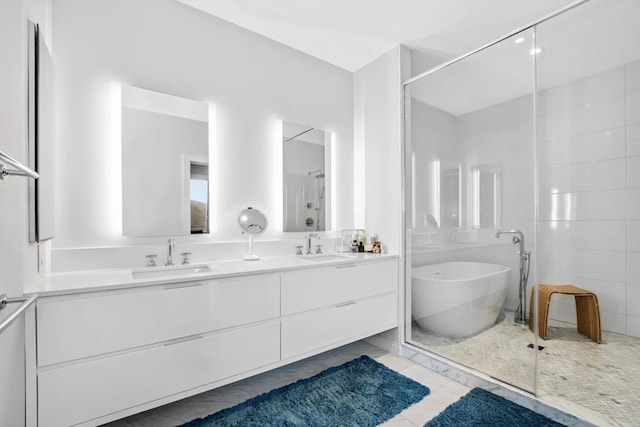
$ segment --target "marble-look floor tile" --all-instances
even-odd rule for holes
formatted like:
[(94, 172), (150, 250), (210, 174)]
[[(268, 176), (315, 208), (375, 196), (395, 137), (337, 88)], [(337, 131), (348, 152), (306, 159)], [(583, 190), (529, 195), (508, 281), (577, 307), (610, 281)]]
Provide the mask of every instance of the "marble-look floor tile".
[[(640, 339), (602, 331), (602, 344), (597, 344), (578, 332), (575, 324), (549, 320), (548, 340), (537, 339), (527, 326), (513, 322), (513, 313), (507, 313), (495, 326), (472, 337), (464, 339), (449, 339), (431, 335), (414, 324), (412, 328), (412, 342), (440, 356), (531, 393), (536, 393), (540, 401), (559, 409), (564, 410), (598, 425), (640, 425), (640, 364), (637, 359), (640, 352)], [(448, 368), (438, 361), (430, 360), (428, 356), (417, 354), (411, 360), (462, 382), (471, 383), (460, 377), (449, 375)], [(541, 348), (534, 351), (534, 343)]]
[(452, 403), (457, 401), (471, 389), (461, 384), (451, 381), (438, 388), (433, 391), (421, 401), (403, 411), (402, 415), (410, 421), (421, 426), (426, 422), (436, 416)]
[[(398, 415), (387, 421), (381, 424), (381, 427), (416, 427), (417, 425), (406, 418), (401, 414), (398, 414)], [(419, 425), (422, 427), (423, 423)]]

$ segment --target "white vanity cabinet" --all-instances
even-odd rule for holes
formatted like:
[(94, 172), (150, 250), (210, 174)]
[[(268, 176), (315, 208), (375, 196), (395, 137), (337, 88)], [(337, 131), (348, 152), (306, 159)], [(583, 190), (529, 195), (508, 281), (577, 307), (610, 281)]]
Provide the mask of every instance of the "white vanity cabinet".
[(268, 319), (278, 318), (280, 314), (279, 290), (280, 279), (278, 274), (179, 283), (106, 292), (98, 292), (40, 299), (38, 303), (37, 327), (38, 333), (38, 366), (44, 366), (74, 360), (165, 341)]
[(142, 286), (133, 284), (110, 290), (108, 286), (69, 293), (40, 294), (35, 311), (35, 333), (32, 363), (26, 368), (29, 376), (28, 408), (38, 408), (27, 412), (27, 425), (42, 427), (76, 426), (95, 426), (198, 393), (397, 327), (398, 303), (397, 292), (398, 274), (396, 257), (367, 257), (335, 263), (300, 267), (299, 259), (293, 259), (292, 266), (272, 271), (256, 271), (223, 277), (212, 275), (201, 281), (192, 280)]
[(129, 408), (199, 387), (270, 364), (280, 361), (280, 275), (272, 274), (183, 283), (117, 291), (97, 292), (39, 299), (37, 309), (38, 426), (68, 426), (86, 422)]
[(344, 264), (286, 272), (282, 274), (282, 316), (281, 324), (282, 356), (284, 360), (318, 352), (390, 329), (397, 326), (397, 263), (395, 259), (385, 259), (377, 262)]

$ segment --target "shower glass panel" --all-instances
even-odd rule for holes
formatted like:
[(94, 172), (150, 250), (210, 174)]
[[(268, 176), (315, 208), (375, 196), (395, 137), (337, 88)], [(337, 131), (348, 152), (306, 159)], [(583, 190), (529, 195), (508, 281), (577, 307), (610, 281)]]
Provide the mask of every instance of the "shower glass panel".
[[(406, 218), (407, 302), (406, 337), (410, 343), (529, 392), (534, 392), (536, 338), (525, 323), (513, 321), (519, 303), (520, 261), (515, 233), (496, 238), (498, 229), (520, 230), (526, 238), (526, 249), (535, 253), (534, 120), (533, 98), (534, 84), (533, 30), (529, 29), (405, 85)], [(536, 282), (532, 261), (530, 285)]]
[(538, 254), (540, 284), (572, 284), (595, 294), (598, 299), (603, 343), (597, 344), (577, 331), (575, 302), (570, 295), (554, 295), (550, 302), (547, 339), (539, 344), (545, 347), (538, 360), (537, 396), (550, 403), (576, 409), (577, 414), (598, 413), (597, 425), (636, 425), (640, 419), (640, 364), (638, 357), (640, 346), (640, 152), (640, 0), (593, 0), (537, 26), (537, 94), (539, 174), (539, 235)]

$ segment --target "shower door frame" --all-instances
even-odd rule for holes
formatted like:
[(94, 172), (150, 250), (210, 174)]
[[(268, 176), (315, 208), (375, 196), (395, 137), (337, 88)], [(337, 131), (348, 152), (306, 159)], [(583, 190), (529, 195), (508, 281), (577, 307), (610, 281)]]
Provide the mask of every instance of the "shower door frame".
[[(588, 2), (590, 0), (576, 0), (544, 16), (529, 24), (518, 28), (491, 42), (410, 78), (402, 83), (402, 109), (403, 125), (401, 129), (402, 146), (401, 159), (401, 187), (402, 206), (401, 225), (402, 229), (401, 238), (401, 255), (404, 260), (403, 289), (402, 295), (405, 315), (403, 325), (399, 332), (400, 339), (403, 345), (414, 351), (426, 353), (445, 364), (463, 369), (467, 368), (454, 361), (446, 358), (409, 342), (407, 335), (411, 328), (412, 319), (411, 306), (411, 293), (407, 285), (411, 283), (412, 255), (410, 248), (407, 248), (407, 189), (408, 173), (413, 173), (413, 167), (407, 156), (411, 153), (407, 148), (407, 125), (411, 120), (410, 113), (407, 109), (411, 98), (406, 96), (411, 84), (423, 78), (448, 67), (504, 41), (523, 31), (531, 30), (535, 39), (537, 26), (553, 18)], [(536, 235), (534, 253), (537, 253), (538, 237), (538, 185), (538, 117), (537, 56), (533, 55), (532, 91), (533, 97), (533, 153), (534, 229)], [(537, 385), (538, 354), (534, 351), (533, 379), (532, 392), (518, 387), (517, 389), (535, 396), (538, 391)], [(536, 320), (534, 327), (535, 346), (538, 346), (538, 323)], [(538, 313), (538, 303), (537, 292), (534, 292), (534, 313)], [(494, 379), (506, 385), (501, 378)], [(531, 289), (537, 289), (537, 282)], [(485, 375), (482, 371), (476, 371)]]

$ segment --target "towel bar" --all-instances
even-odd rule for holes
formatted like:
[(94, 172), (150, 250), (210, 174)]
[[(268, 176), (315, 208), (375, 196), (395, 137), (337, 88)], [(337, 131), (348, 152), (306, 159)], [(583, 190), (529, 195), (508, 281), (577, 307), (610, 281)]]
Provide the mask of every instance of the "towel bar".
[(22, 164), (15, 159), (4, 152), (0, 151), (0, 162), (6, 163), (15, 168), (15, 170), (7, 169), (4, 164), (0, 164), (0, 179), (4, 179), (10, 175), (26, 176), (34, 179), (38, 179), (39, 175), (37, 172)]
[(0, 322), (0, 334), (24, 312), (29, 306), (35, 302), (38, 296), (37, 294), (26, 297), (8, 298), (6, 294), (0, 294), (0, 310), (4, 308), (7, 304), (16, 303), (22, 303), (19, 307), (6, 318)]

